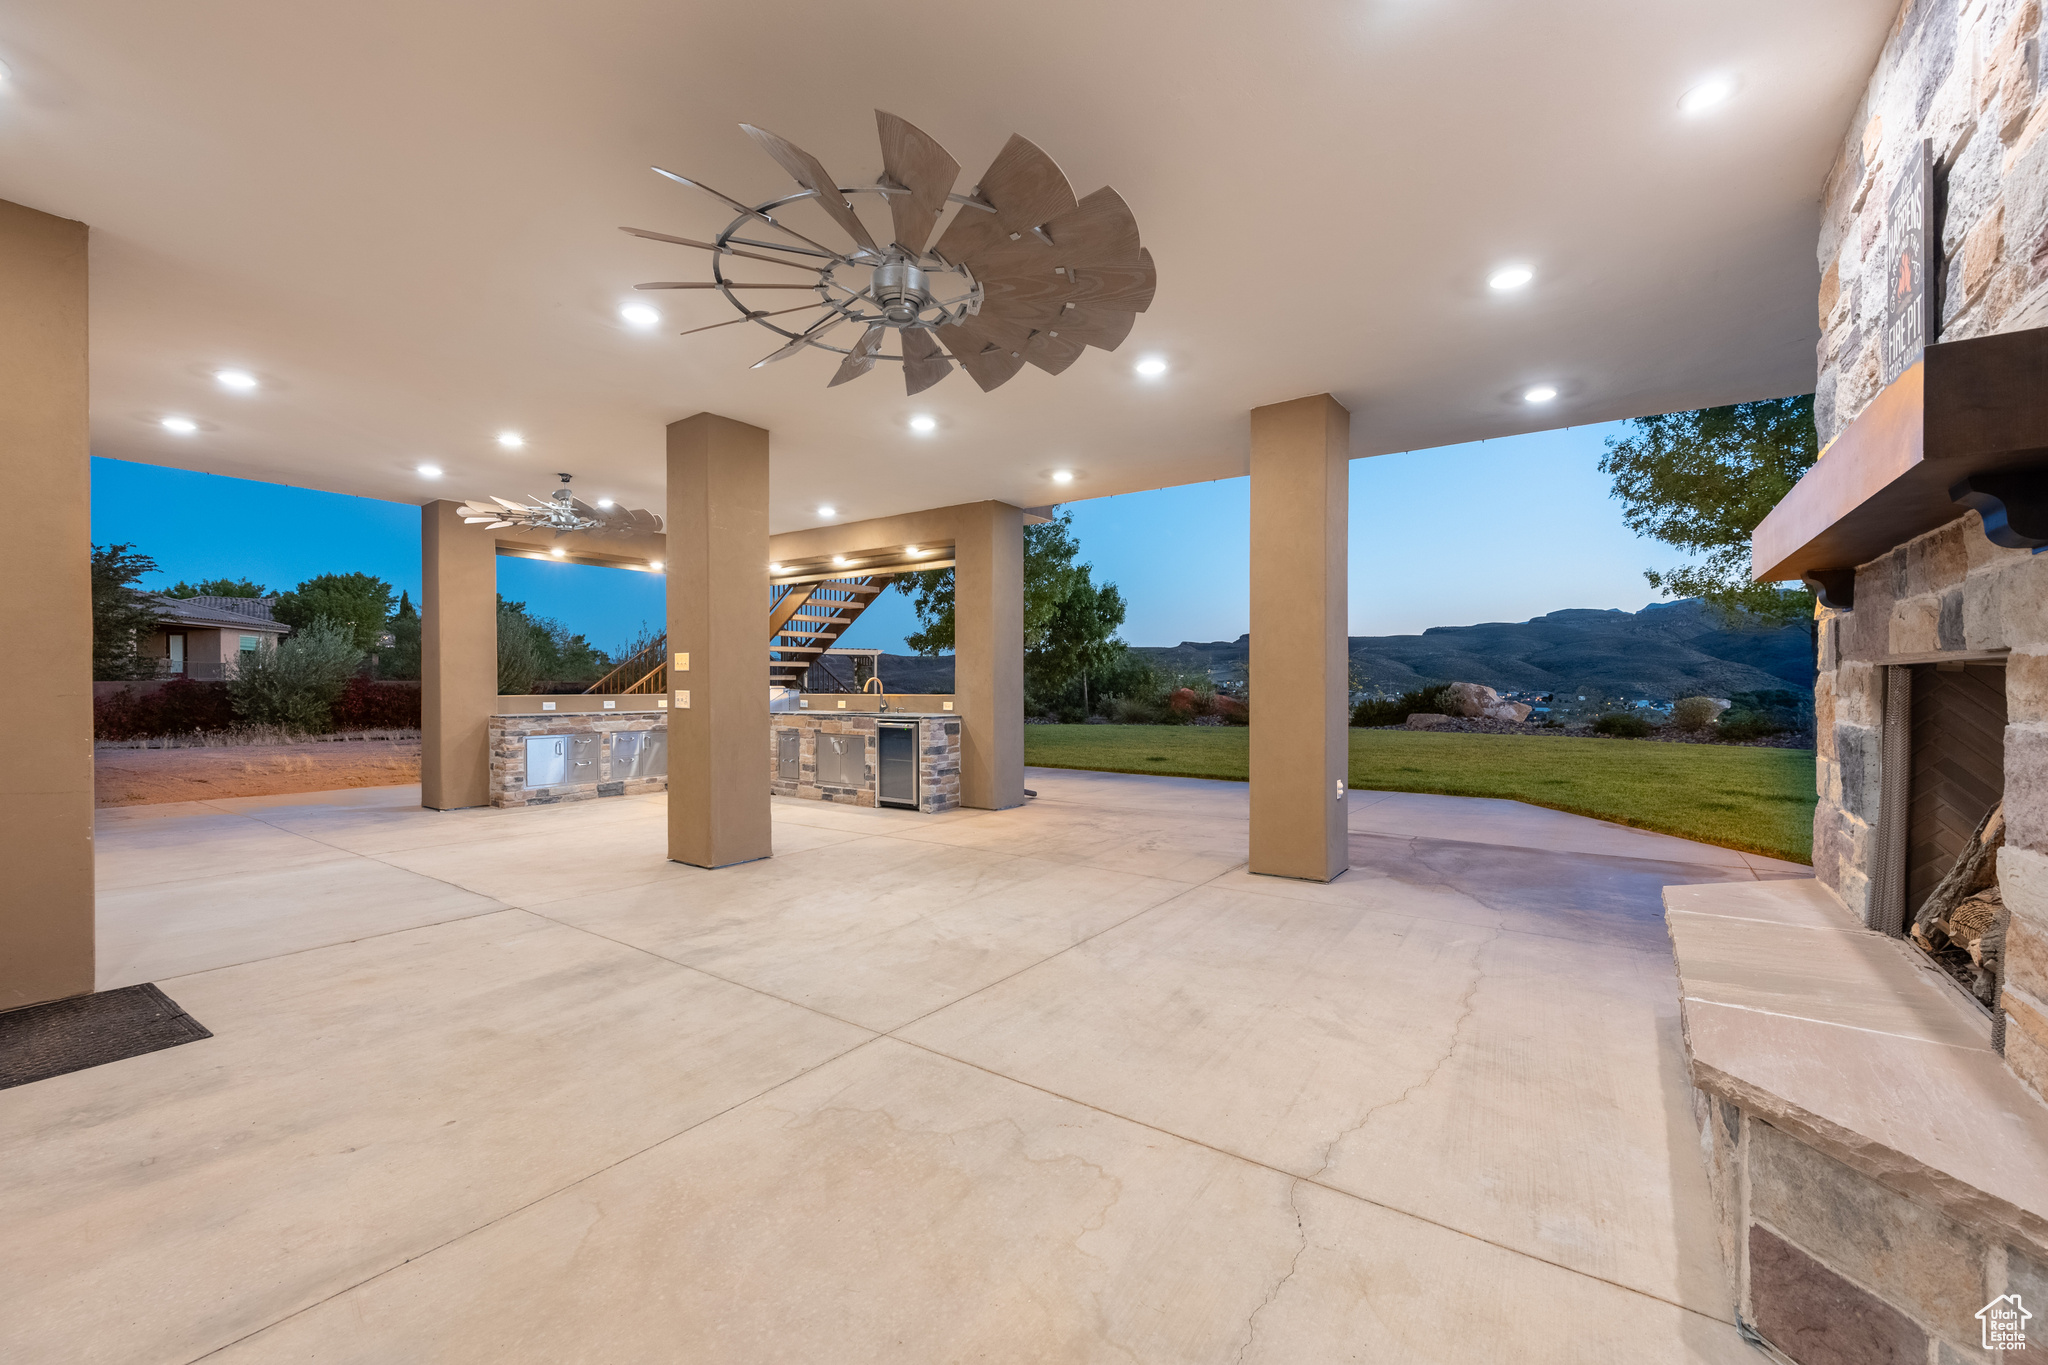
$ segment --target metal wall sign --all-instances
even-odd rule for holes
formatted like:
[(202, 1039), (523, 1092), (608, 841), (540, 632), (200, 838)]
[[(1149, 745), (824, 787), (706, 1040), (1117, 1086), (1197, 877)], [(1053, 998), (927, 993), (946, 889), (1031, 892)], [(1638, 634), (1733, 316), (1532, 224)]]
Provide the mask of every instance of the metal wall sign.
[(1888, 385), (1919, 360), (1934, 332), (1939, 256), (1935, 233), (1931, 141), (1924, 140), (1915, 145), (1890, 192), (1885, 218), (1883, 256), (1886, 277), (1886, 297), (1881, 345), (1882, 383)]

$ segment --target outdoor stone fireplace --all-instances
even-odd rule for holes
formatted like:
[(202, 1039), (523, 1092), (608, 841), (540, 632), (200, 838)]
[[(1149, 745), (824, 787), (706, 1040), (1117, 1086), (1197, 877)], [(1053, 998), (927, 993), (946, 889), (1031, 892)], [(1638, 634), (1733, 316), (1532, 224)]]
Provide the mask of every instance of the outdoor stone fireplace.
[(2032, 1317), (2034, 1350), (2048, 1349), (2048, 839), (2048, 557), (2048, 365), (2048, 101), (2042, 100), (2043, 36), (2038, 0), (1920, 0), (1903, 8), (1822, 194), (1815, 414), (1823, 455), (1754, 533), (1754, 573), (1760, 581), (1804, 580), (1818, 594), (1817, 787), (1812, 880), (1667, 888), (1665, 897), (1700, 1138), (1741, 1324), (1762, 1346), (1801, 1365), (2002, 1360), (1989, 1334)]

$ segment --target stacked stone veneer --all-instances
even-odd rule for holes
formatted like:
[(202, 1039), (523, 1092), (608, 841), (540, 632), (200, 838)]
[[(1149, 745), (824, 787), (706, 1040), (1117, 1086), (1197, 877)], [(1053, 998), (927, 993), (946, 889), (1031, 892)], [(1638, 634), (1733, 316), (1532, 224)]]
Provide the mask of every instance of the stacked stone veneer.
[[(2037, 1316), (2048, 1301), (2048, 1262), (2037, 1239), (1986, 1221), (1967, 1223), (1879, 1183), (1719, 1096), (1694, 1091), (1722, 1251), (1738, 1292), (1738, 1319), (1799, 1365), (1953, 1365), (2033, 1358), (1984, 1351), (1977, 1312), (2002, 1294), (2016, 1293)], [(2030, 1344), (2048, 1341), (2048, 1334), (2030, 1330)]]
[(1821, 443), (1832, 441), (1881, 388), (1879, 346), (1886, 292), (1881, 244), (1890, 191), (1900, 173), (1912, 171), (1921, 139), (1933, 142), (1942, 255), (1938, 340), (1953, 340), (2048, 325), (2048, 106), (2040, 0), (1917, 0), (1902, 9), (1825, 185), (1818, 255), (1820, 328), (1815, 413)]
[(1992, 546), (1974, 512), (1857, 569), (1853, 611), (1822, 613), (1815, 698), (1819, 800), (1814, 825), (1815, 876), (1859, 919), (1867, 923), (1879, 808), (1884, 659), (2005, 652), (2008, 720), (2003, 751), (2007, 844), (2000, 854), (1999, 877), (2010, 914), (2005, 976), (2006, 1054), (2009, 1065), (2037, 1094), (2048, 1095), (2048, 854), (2048, 557)]
[[(667, 714), (660, 711), (620, 712), (493, 716), (489, 722), (490, 802), (493, 806), (527, 806), (666, 791), (667, 777), (612, 780), (610, 769), (612, 758), (609, 735), (624, 731), (667, 731)], [(594, 782), (533, 789), (526, 788), (526, 741), (529, 737), (585, 735), (594, 733), (606, 736), (600, 747), (600, 779)]]
[[(769, 777), (773, 794), (869, 807), (877, 806), (877, 721), (918, 721), (919, 809), (929, 813), (960, 806), (961, 722), (957, 717), (822, 711), (774, 713), (771, 717), (768, 751)], [(859, 736), (867, 751), (862, 785), (855, 787), (818, 784), (817, 746), (819, 734)], [(792, 728), (800, 734), (799, 777), (792, 782), (779, 776), (777, 735)]]

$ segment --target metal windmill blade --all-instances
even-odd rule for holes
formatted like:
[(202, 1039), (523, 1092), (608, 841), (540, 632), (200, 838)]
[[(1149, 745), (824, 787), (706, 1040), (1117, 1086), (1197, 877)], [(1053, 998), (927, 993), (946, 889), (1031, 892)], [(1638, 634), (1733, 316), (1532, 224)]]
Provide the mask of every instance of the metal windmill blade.
[(944, 357), (939, 343), (929, 330), (918, 328), (903, 331), (901, 342), (906, 394), (913, 396), (933, 386), (951, 372), (951, 365)]
[(1014, 376), (1024, 365), (1020, 342), (1016, 348), (1001, 344), (976, 325), (979, 319), (971, 319), (966, 323), (947, 328), (944, 338), (945, 344), (954, 358), (984, 392), (991, 391)]
[(778, 135), (747, 124), (740, 124), (742, 128), (802, 186), (817, 196), (821, 208), (861, 247), (873, 250), (876, 244), (850, 204), (837, 187), (837, 182), (814, 157)]
[(867, 373), (874, 368), (882, 341), (888, 329), (884, 324), (874, 323), (869, 326), (855, 346), (842, 361), (827, 387), (835, 387)]
[(883, 156), (884, 174), (891, 183), (888, 194), (896, 245), (909, 253), (921, 253), (946, 206), (960, 170), (959, 164), (935, 139), (893, 113), (875, 111)]

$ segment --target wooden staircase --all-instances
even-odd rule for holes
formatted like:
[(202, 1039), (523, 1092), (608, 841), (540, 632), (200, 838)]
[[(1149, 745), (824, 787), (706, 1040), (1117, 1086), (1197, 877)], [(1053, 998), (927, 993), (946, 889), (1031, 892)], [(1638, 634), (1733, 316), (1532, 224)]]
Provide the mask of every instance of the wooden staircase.
[[(887, 586), (889, 575), (871, 573), (797, 584), (772, 585), (769, 618), (769, 684), (801, 689), (806, 671), (832, 646)], [(586, 694), (657, 695), (667, 692), (667, 638), (660, 635), (585, 690)]]
[(840, 639), (867, 606), (887, 588), (887, 578), (879, 575), (858, 575), (809, 583), (791, 584), (771, 589), (769, 685), (801, 688), (806, 670)]

